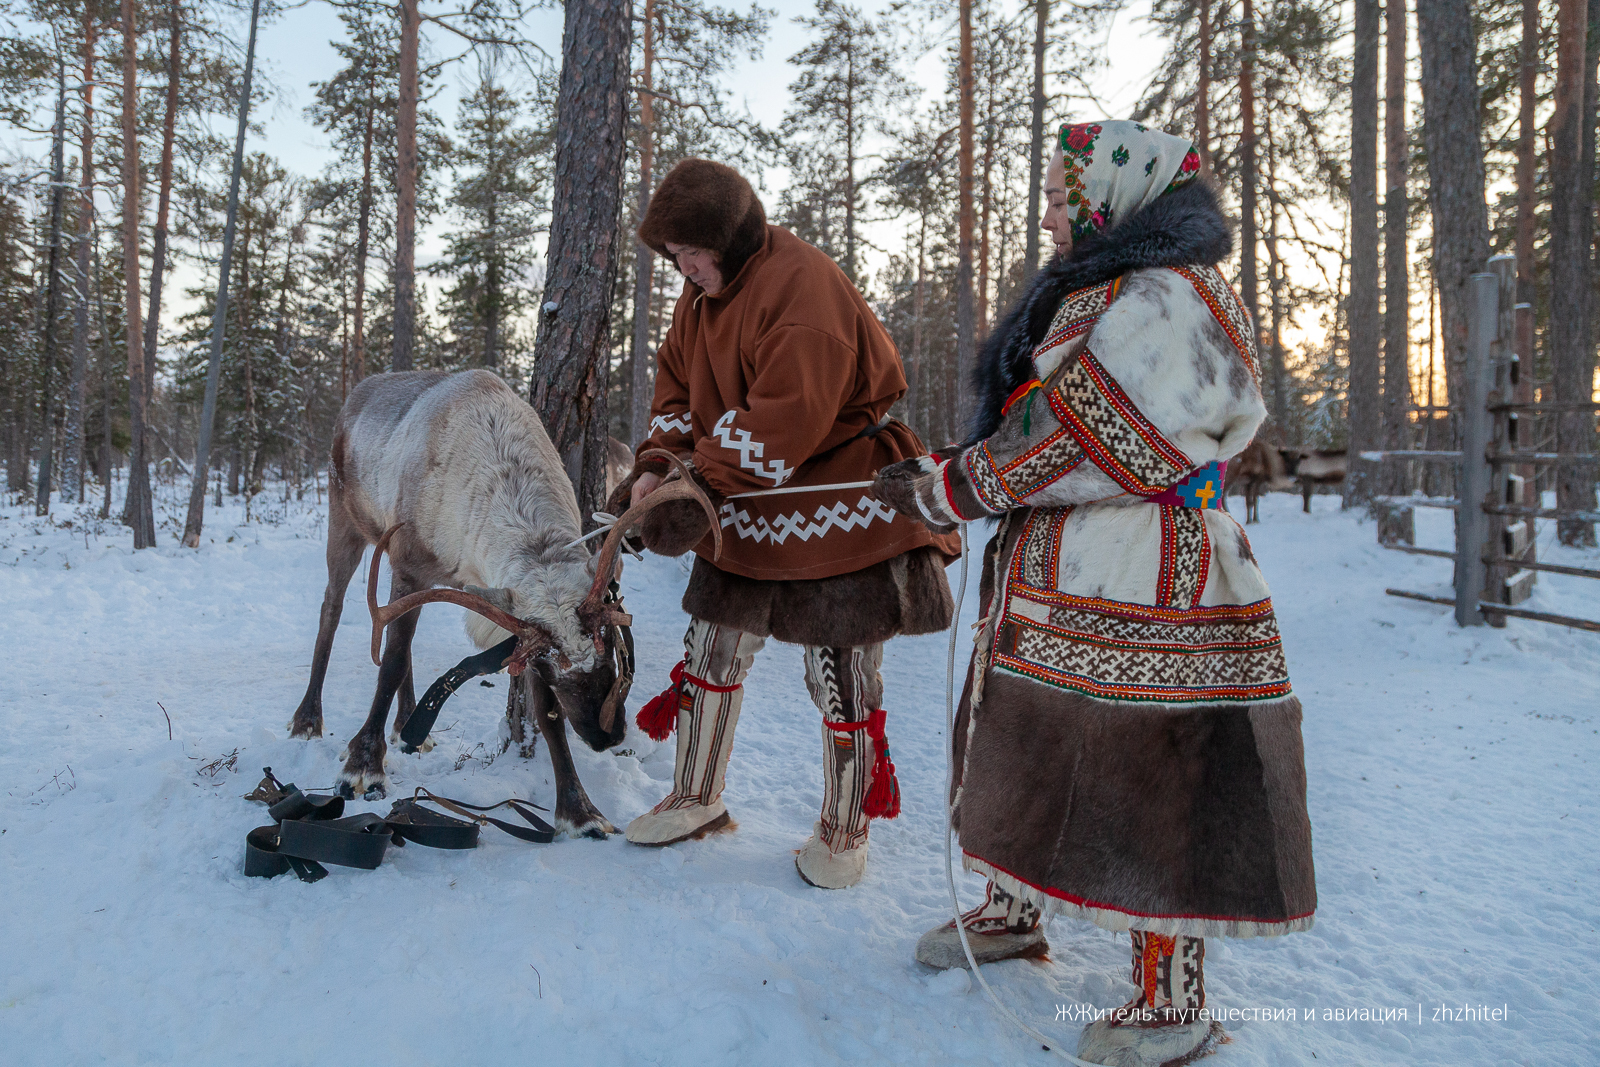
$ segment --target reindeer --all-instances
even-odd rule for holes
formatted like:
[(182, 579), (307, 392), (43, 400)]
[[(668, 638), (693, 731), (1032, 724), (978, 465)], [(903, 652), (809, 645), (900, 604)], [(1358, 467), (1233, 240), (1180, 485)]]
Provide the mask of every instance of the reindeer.
[[(506, 667), (514, 677), (512, 700), (522, 699), (547, 741), (556, 783), (555, 826), (572, 836), (602, 837), (617, 831), (587, 797), (572, 762), (562, 718), (597, 752), (618, 744), (625, 734), (626, 683), (617, 668), (622, 628), (632, 622), (609, 591), (618, 570), (618, 549), (623, 533), (649, 509), (674, 499), (697, 498), (719, 531), (710, 502), (687, 475), (664, 484), (621, 517), (594, 555), (582, 542), (579, 508), (566, 472), (536, 413), (496, 375), (478, 369), (462, 373), (410, 372), (371, 376), (354, 388), (336, 420), (331, 452), (328, 576), (307, 692), (289, 724), (291, 737), (319, 737), (324, 729), (321, 692), (346, 590), (368, 544), (376, 545), (367, 595), (373, 618), (372, 657), (381, 669), (368, 718), (346, 747), (339, 789), (346, 795), (383, 796), (386, 790), (384, 728), (392, 701), (400, 694), (395, 737), (416, 707), (410, 649), (422, 604), (444, 600), (467, 608), (466, 632), (480, 650), (517, 637)], [(390, 605), (379, 607), (375, 591), (379, 559), (386, 550), (391, 560)], [(389, 634), (380, 659), (378, 643), (386, 626)]]
[(1259, 523), (1259, 497), (1263, 490), (1284, 489), (1293, 483), (1288, 480), (1283, 452), (1258, 438), (1253, 440), (1240, 455), (1229, 461), (1227, 472), (1228, 489), (1241, 484), (1246, 504), (1246, 524)]
[(1348, 468), (1347, 449), (1334, 450), (1282, 450), (1290, 475), (1297, 480), (1301, 488), (1304, 513), (1310, 513), (1310, 500), (1316, 485), (1339, 485), (1345, 480)]

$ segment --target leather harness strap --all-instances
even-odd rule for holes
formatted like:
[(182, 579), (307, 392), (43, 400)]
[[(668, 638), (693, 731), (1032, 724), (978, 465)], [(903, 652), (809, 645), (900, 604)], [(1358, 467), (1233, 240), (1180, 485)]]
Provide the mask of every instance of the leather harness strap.
[[(390, 844), (400, 847), (408, 840), (427, 847), (458, 850), (475, 848), (481, 825), (493, 825), (521, 840), (543, 844), (553, 841), (556, 830), (534, 812), (539, 806), (514, 798), (487, 807), (438, 796), (419, 786), (413, 796), (396, 801), (387, 816), (365, 813), (343, 818), (344, 798), (337, 795), (307, 794), (292, 784), (282, 785), (266, 767), (263, 782), (249, 798), (270, 801), (269, 813), (276, 825), (256, 827), (247, 834), (244, 875), (270, 878), (292, 870), (303, 882), (314, 882), (328, 876), (327, 864), (371, 870), (379, 867)], [(529, 825), (520, 826), (480, 813), (508, 806)], [(422, 806), (424, 800), (466, 817), (460, 820)]]

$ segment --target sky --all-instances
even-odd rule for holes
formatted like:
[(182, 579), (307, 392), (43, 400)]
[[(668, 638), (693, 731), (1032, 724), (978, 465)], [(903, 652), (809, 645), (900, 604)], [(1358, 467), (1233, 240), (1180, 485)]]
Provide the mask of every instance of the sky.
[[(277, 93), (262, 115), (263, 136), (252, 138), (247, 147), (266, 151), (295, 173), (309, 175), (320, 171), (330, 156), (326, 136), (308, 122), (303, 111), (313, 98), (312, 83), (326, 78), (339, 65), (333, 42), (342, 37), (342, 27), (333, 8), (315, 2), (286, 12), (259, 32), (258, 60)], [(767, 0), (766, 6), (776, 10), (763, 58), (739, 63), (728, 83), (733, 95), (761, 124), (775, 129), (789, 103), (788, 86), (797, 72), (785, 60), (802, 45), (804, 31), (794, 24), (794, 17), (814, 11), (812, 0)], [(1094, 84), (1098, 96), (1114, 114), (1102, 114), (1094, 109), (1069, 116), (1047, 116), (1047, 123), (1090, 118), (1116, 117), (1137, 101), (1163, 48), (1153, 38), (1145, 39), (1144, 17), (1149, 0), (1138, 0), (1114, 21), (1108, 37), (1109, 69)], [(448, 128), (452, 126), (457, 101), (469, 89), (476, 70), (470, 59), (453, 65), (440, 79), (440, 92), (432, 104)], [(560, 10), (539, 10), (528, 16), (524, 23), (527, 36), (553, 56), (560, 57)], [(916, 78), (930, 94), (941, 88), (940, 55), (935, 51), (924, 56), (915, 69)], [(437, 221), (419, 234), (418, 263), (425, 264), (440, 252), (442, 227)], [(425, 23), (423, 34), (437, 56), (452, 55), (458, 46), (449, 34)], [(786, 177), (780, 172), (767, 173), (768, 203), (776, 202)], [(865, 0), (859, 5), (871, 15), (889, 7), (887, 0)], [(248, 24), (241, 18), (237, 38), (245, 39)]]

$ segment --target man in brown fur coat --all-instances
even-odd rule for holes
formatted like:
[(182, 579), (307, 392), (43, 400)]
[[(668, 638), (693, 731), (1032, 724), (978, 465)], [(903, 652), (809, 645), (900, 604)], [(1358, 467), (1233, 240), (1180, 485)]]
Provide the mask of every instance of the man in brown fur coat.
[[(877, 500), (867, 488), (879, 468), (926, 452), (912, 431), (886, 414), (907, 388), (897, 349), (850, 280), (826, 254), (766, 220), (763, 206), (746, 179), (722, 164), (690, 158), (672, 170), (652, 199), (639, 231), (642, 242), (672, 260), (687, 280), (660, 350), (650, 435), (638, 449), (662, 448), (684, 457), (718, 509), (724, 548), (716, 558), (707, 520), (699, 507), (678, 501), (652, 512), (639, 531), (647, 547), (663, 555), (697, 554), (682, 606), (692, 617), (671, 689), (640, 712), (640, 725), (660, 739), (676, 724), (677, 753), (672, 793), (626, 829), (632, 843), (660, 846), (714, 832), (731, 821), (721, 797), (747, 670), (768, 637), (805, 646), (806, 685), (823, 718), (824, 809), (795, 862), (805, 881), (827, 889), (853, 886), (865, 871), (869, 817), (893, 817), (900, 803), (885, 739), (880, 668), (883, 642), (894, 635), (935, 632), (949, 626), (953, 602), (943, 568), (951, 545)], [(618, 494), (636, 503), (659, 485), (665, 465), (641, 460)]]

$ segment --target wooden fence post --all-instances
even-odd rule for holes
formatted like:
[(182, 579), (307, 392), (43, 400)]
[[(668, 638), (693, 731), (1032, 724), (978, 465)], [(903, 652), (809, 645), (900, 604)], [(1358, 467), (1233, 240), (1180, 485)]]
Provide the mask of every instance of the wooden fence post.
[(1458, 483), (1458, 505), (1456, 512), (1455, 609), (1457, 625), (1465, 627), (1485, 624), (1477, 605), (1485, 592), (1485, 556), (1489, 517), (1483, 510), (1491, 491), (1491, 471), (1487, 456), (1491, 433), (1491, 417), (1488, 410), (1492, 348), (1499, 331), (1499, 297), (1500, 279), (1495, 273), (1474, 273), (1469, 280), (1469, 322), (1461, 416), (1462, 446)]
[[(1516, 378), (1519, 370), (1519, 356), (1515, 351), (1517, 322), (1515, 256), (1498, 254), (1488, 261), (1489, 270), (1498, 277), (1498, 330), (1491, 353), (1489, 405), (1494, 409), (1491, 426), (1491, 451), (1496, 455), (1515, 453), (1521, 446), (1516, 439), (1516, 414), (1503, 409), (1514, 400)], [(1513, 605), (1529, 598), (1534, 572), (1517, 566), (1533, 539), (1534, 521), (1531, 517), (1487, 516), (1488, 560), (1483, 601)], [(1497, 504), (1522, 505), (1522, 478), (1512, 473), (1509, 463), (1494, 463), (1491, 473), (1490, 499)], [(1489, 612), (1485, 618), (1489, 626), (1504, 628), (1507, 615)]]

